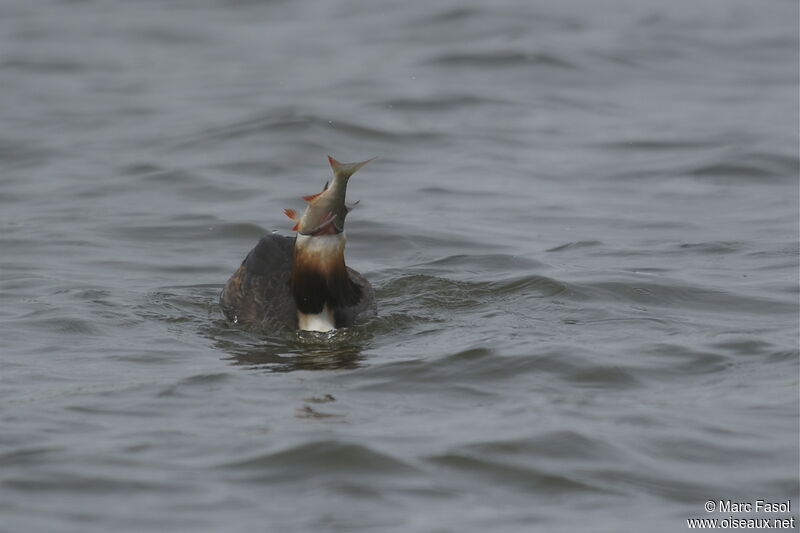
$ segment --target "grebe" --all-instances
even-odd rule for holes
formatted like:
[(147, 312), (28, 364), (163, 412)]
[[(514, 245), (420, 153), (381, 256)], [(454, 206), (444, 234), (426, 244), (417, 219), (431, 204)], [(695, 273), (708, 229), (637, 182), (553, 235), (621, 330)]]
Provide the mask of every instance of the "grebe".
[(296, 222), (292, 230), (297, 232), (295, 238), (273, 234), (263, 237), (247, 256), (225, 285), (220, 296), (220, 304), (226, 317), (233, 322), (246, 324), (264, 330), (295, 329), (324, 332), (365, 321), (378, 314), (373, 288), (363, 275), (345, 265), (344, 254), (346, 239), (344, 228), (345, 217), (352, 207), (344, 204), (349, 177), (371, 160), (354, 163), (340, 163), (329, 155), (328, 159), (334, 174), (333, 180), (319, 193), (303, 197), (307, 204), (304, 214), (299, 218), (293, 209), (285, 209), (285, 214)]

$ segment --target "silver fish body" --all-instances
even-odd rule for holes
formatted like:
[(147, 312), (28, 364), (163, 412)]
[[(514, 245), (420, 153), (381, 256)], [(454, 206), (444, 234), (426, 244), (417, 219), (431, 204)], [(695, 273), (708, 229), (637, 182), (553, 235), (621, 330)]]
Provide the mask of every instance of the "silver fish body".
[(350, 177), (358, 170), (373, 159), (354, 163), (341, 163), (329, 156), (329, 162), (333, 171), (334, 177), (319, 193), (303, 197), (308, 204), (296, 227), (297, 231), (302, 234), (311, 235), (339, 233), (343, 231), (345, 219), (350, 209), (345, 202), (348, 182)]

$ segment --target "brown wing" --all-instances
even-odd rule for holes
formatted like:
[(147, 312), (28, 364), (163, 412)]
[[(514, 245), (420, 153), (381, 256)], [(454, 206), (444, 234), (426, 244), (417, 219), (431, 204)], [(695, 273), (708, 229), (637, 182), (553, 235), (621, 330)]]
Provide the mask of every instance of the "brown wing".
[[(294, 238), (276, 235), (270, 235), (261, 239), (227, 282), (220, 296), (220, 304), (225, 315), (228, 320), (252, 326), (264, 330), (297, 329), (297, 310), (292, 294), (289, 282), (293, 261)], [(376, 316), (377, 310), (373, 288), (361, 274), (348, 267), (347, 270), (352, 282), (360, 288), (361, 297), (354, 305), (338, 307), (334, 310), (336, 327), (348, 327)]]
[(348, 273), (352, 282), (360, 288), (360, 299), (355, 305), (339, 307), (335, 308), (335, 324), (337, 328), (351, 326), (357, 323), (363, 322), (377, 315), (377, 307), (373, 288), (364, 276), (347, 266)]
[(261, 239), (248, 255), (226, 284), (220, 296), (220, 303), (223, 311), (228, 320), (249, 325), (266, 330), (273, 330), (297, 327), (297, 313), (289, 285), (289, 276), (292, 269), (294, 238), (277, 235), (270, 235)]

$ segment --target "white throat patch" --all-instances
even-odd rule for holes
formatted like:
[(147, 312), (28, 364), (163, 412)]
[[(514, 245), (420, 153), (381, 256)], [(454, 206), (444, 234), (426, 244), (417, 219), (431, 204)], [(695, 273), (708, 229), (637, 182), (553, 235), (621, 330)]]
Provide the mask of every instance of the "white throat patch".
[(346, 236), (344, 231), (334, 235), (314, 236), (297, 234), (296, 239), (295, 246), (300, 249), (306, 254), (317, 257), (324, 258), (333, 254), (343, 252), (346, 241)]
[(321, 332), (327, 332), (335, 329), (334, 312), (325, 304), (321, 312), (316, 314), (298, 312), (298, 329), (301, 330)]

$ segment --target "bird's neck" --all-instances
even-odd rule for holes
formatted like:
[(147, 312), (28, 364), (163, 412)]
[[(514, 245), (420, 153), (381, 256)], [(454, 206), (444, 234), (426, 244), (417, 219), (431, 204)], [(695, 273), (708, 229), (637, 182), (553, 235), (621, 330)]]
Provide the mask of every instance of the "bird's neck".
[(352, 305), (361, 297), (358, 289), (350, 279), (344, 259), (345, 235), (342, 231), (338, 234), (315, 236), (298, 234), (295, 241), (293, 265), (290, 281), (293, 296), (298, 312), (298, 327), (303, 330), (320, 331), (329, 331), (335, 328), (334, 309), (341, 306)]

